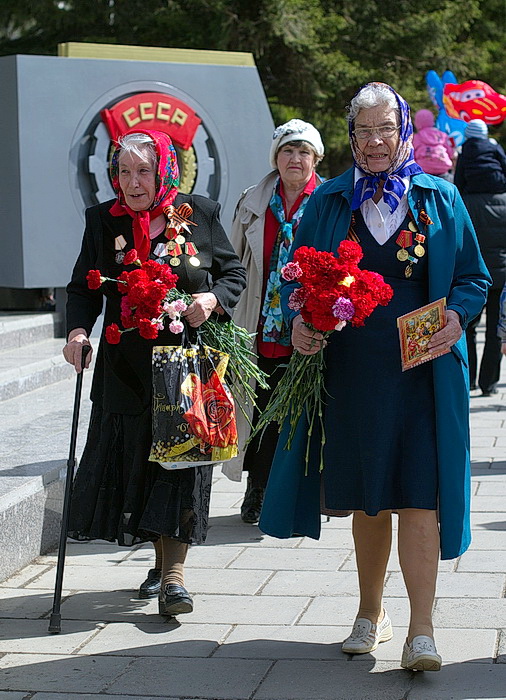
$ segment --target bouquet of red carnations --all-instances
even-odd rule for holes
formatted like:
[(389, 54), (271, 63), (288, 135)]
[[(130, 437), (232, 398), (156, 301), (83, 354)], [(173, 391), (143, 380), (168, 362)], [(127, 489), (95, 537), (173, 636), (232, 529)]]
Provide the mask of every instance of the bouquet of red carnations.
[[(294, 251), (293, 261), (286, 264), (281, 273), (285, 281), (295, 281), (300, 285), (290, 294), (288, 305), (291, 310), (299, 311), (307, 326), (327, 337), (335, 330), (341, 330), (349, 321), (354, 327), (363, 326), (366, 318), (371, 315), (377, 305), (387, 305), (393, 296), (393, 290), (378, 273), (361, 269), (357, 266), (363, 255), (360, 244), (347, 239), (338, 246), (338, 258), (332, 253), (303, 246)], [(268, 405), (255, 427), (253, 435), (263, 431), (270, 422), (277, 422), (280, 427), (289, 416), (290, 429), (285, 449), (290, 449), (297, 425), (304, 410), (309, 424), (306, 452), (306, 467), (309, 460), (310, 440), (318, 417), (321, 435), (320, 470), (323, 469), (323, 449), (325, 442), (325, 433), (323, 417), (323, 404), (325, 362), (323, 348), (314, 355), (303, 355), (295, 351), (290, 359), (285, 373), (272, 395)]]
[[(117, 279), (103, 276), (99, 270), (90, 270), (86, 278), (90, 289), (98, 289), (105, 282), (115, 282), (122, 295), (121, 302), (121, 319), (122, 329), (115, 323), (110, 324), (105, 331), (106, 341), (111, 344), (118, 344), (123, 333), (137, 329), (142, 337), (148, 339), (156, 339), (168, 320), (168, 329), (175, 334), (182, 333), (185, 328), (180, 316), (193, 301), (192, 296), (175, 288), (179, 277), (166, 265), (150, 259), (141, 264), (136, 249), (127, 252), (123, 260), (123, 265), (136, 265), (135, 269), (121, 272)], [(245, 329), (238, 326), (231, 320), (223, 322), (211, 317), (202, 324), (198, 330), (202, 343), (229, 355), (226, 377), (230, 388), (244, 413), (243, 404), (255, 403), (256, 395), (250, 383), (250, 379), (254, 379), (257, 384), (263, 388), (268, 388), (265, 373), (258, 368), (255, 361), (256, 357), (251, 348), (253, 336)]]

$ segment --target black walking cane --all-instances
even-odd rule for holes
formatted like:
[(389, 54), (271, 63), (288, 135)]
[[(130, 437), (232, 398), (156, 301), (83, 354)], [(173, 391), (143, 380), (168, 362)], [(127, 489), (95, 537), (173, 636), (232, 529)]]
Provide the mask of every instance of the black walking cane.
[(69, 455), (67, 462), (67, 467), (60, 536), (53, 604), (48, 630), (51, 633), (61, 633), (61, 616), (60, 612), (62, 588), (66, 549), (68, 525), (75, 467), (75, 454), (79, 415), (85, 359), (90, 349), (89, 344), (82, 347), (81, 371), (77, 376), (74, 404)]

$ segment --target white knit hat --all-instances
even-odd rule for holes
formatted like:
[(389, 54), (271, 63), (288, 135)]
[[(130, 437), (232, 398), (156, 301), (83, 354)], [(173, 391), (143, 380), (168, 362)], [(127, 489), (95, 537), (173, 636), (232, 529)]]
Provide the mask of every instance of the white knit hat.
[(479, 119), (473, 119), (468, 122), (465, 128), (465, 138), (488, 138), (488, 129), (487, 125), (483, 120)]
[(287, 142), (296, 141), (305, 141), (311, 145), (315, 150), (318, 157), (321, 158), (324, 154), (324, 146), (319, 132), (312, 124), (298, 119), (293, 119), (275, 128), (273, 135), (273, 139), (270, 151), (270, 164), (273, 169), (277, 168), (276, 158), (278, 150)]

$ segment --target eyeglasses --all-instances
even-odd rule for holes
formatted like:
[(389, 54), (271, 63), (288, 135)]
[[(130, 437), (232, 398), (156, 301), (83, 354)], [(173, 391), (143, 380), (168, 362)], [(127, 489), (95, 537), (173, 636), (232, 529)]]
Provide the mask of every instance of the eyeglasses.
[(386, 139), (393, 137), (400, 128), (400, 126), (382, 126), (375, 128), (360, 128), (353, 131), (353, 132), (357, 139), (362, 140), (369, 140), (375, 132), (381, 137)]

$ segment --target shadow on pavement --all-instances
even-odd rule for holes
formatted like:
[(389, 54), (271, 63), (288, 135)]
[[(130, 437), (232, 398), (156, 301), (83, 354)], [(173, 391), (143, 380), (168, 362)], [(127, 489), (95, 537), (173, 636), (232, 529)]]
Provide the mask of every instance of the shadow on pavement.
[[(24, 589), (26, 596), (2, 599), (0, 650), (8, 646), (9, 650), (0, 660), (0, 690), (29, 693), (54, 691), (67, 699), (73, 693), (79, 698), (126, 696), (130, 698), (196, 698), (219, 700), (505, 700), (506, 664), (480, 658), (445, 665), (440, 673), (415, 673), (402, 670), (396, 662), (379, 661), (372, 655), (350, 657), (340, 652), (340, 642), (303, 642), (259, 637), (242, 641), (221, 643), (235, 625), (201, 625), (198, 633), (191, 620), (163, 622), (156, 613), (148, 614), (143, 610), (148, 601), (133, 600), (131, 591), (117, 591), (114, 605), (102, 592), (78, 593), (65, 600), (62, 609), (62, 634), (53, 636), (46, 632), (52, 596)], [(219, 627), (228, 628), (229, 632), (220, 635)], [(90, 616), (101, 621), (91, 623)]]

